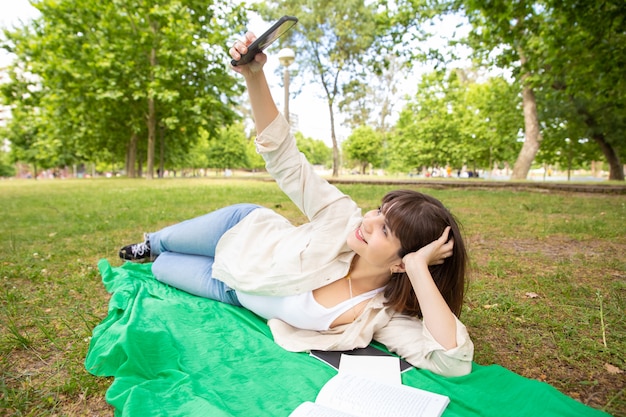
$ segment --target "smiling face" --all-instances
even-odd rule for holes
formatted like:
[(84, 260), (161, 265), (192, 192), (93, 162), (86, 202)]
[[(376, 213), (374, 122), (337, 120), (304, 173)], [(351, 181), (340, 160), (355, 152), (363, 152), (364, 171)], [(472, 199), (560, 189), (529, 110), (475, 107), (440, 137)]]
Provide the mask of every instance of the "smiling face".
[(349, 234), (346, 242), (349, 247), (365, 261), (374, 267), (391, 271), (396, 267), (401, 264), (401, 259), (398, 255), (401, 247), (400, 241), (389, 229), (385, 219), (384, 210), (377, 209), (367, 212), (364, 216), (361, 224), (353, 233)]

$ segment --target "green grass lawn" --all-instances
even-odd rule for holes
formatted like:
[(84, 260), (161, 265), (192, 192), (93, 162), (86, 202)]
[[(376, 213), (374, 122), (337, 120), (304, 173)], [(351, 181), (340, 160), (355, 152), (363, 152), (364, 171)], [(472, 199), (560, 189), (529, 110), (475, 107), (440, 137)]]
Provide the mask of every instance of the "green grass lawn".
[[(109, 296), (102, 285), (95, 263), (103, 257), (118, 266), (117, 251), (121, 245), (142, 240), (142, 234), (232, 203), (253, 202), (273, 208), (298, 224), (306, 219), (272, 182), (231, 179), (198, 179), (139, 180), (119, 179), (32, 181), (0, 181), (0, 255), (0, 415), (56, 416), (113, 415), (103, 398), (111, 380), (90, 376), (83, 367), (92, 329), (106, 316)], [(550, 193), (535, 191), (424, 188), (420, 189), (442, 200), (462, 223), (472, 260), (471, 282), (461, 319), (466, 323), (476, 346), (475, 361), (480, 364), (498, 363), (526, 377), (548, 382), (569, 396), (616, 416), (626, 416), (626, 197), (619, 195)], [(388, 185), (348, 184), (338, 186), (366, 209), (376, 208), (383, 194), (394, 187)]]

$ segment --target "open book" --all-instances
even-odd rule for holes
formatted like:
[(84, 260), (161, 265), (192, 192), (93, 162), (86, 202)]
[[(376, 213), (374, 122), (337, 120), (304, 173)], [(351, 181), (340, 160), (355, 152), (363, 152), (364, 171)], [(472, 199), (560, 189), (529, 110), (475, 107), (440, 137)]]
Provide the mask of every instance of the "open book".
[(382, 383), (375, 380), (352, 374), (345, 374), (339, 373), (328, 381), (321, 389), (314, 403), (307, 401), (296, 408), (288, 417), (440, 417), (449, 402), (449, 397), (404, 385), (394, 385)]

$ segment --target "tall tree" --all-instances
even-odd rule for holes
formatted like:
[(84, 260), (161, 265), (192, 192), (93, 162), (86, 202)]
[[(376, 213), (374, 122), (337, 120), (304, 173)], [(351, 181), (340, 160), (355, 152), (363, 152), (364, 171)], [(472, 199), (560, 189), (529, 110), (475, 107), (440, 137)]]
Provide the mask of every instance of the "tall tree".
[[(515, 165), (512, 179), (522, 179), (526, 177), (542, 141), (541, 126), (553, 123), (547, 119), (568, 120), (571, 125), (579, 125), (574, 119), (581, 119), (586, 128), (577, 135), (595, 140), (610, 165), (610, 178), (624, 180), (624, 175), (619, 156), (624, 153), (626, 115), (623, 111), (626, 93), (623, 73), (626, 38), (626, 7), (622, 0), (609, 0), (600, 2), (549, 0), (532, 1), (528, 0), (440, 0), (438, 4), (466, 14), (472, 25), (469, 40), (481, 62), (510, 70), (521, 84), (525, 125), (525, 141)], [(555, 107), (547, 108), (548, 103)]]
[(463, 162), (463, 152), (458, 152), (461, 148), (460, 133), (461, 125), (459, 112), (454, 110), (462, 106), (461, 99), (463, 92), (463, 86), (456, 72), (447, 73), (443, 71), (436, 71), (423, 76), (418, 87), (416, 97), (408, 103), (402, 111), (393, 136), (390, 141), (390, 152), (391, 170), (396, 171), (412, 171), (430, 167), (443, 166), (448, 163), (452, 165), (460, 166)]
[[(511, 179), (526, 179), (542, 139), (535, 93), (533, 86), (533, 68), (537, 68), (534, 61), (533, 46), (540, 42), (536, 28), (540, 26), (540, 21), (543, 17), (540, 8), (534, 0), (497, 0), (493, 1), (477, 0), (453, 0), (457, 7), (464, 10), (473, 27), (469, 37), (470, 45), (475, 49), (475, 54), (482, 62), (506, 68), (513, 68), (521, 87), (525, 139), (513, 169)], [(496, 55), (493, 51), (500, 51)]]
[(517, 85), (508, 83), (502, 77), (494, 77), (478, 83), (477, 76), (467, 71), (455, 70), (453, 71), (435, 71), (422, 77), (416, 96), (408, 102), (401, 114), (394, 133), (391, 138), (389, 151), (393, 170), (406, 172), (428, 167), (441, 167), (448, 165), (459, 168), (465, 164), (473, 168), (490, 168), (494, 165), (503, 163), (507, 165), (513, 161), (518, 150), (518, 133), (522, 128), (519, 98), (515, 98), (518, 93)]
[(620, 0), (608, 0), (599, 2), (550, 0), (545, 1), (550, 18), (549, 23), (543, 30), (543, 71), (546, 75), (542, 81), (545, 91), (544, 99), (553, 104), (548, 110), (549, 116), (557, 120), (566, 119), (572, 143), (585, 142), (587, 138), (592, 140), (605, 157), (609, 167), (609, 179), (624, 180), (624, 167), (621, 162), (626, 158), (626, 80), (624, 69), (626, 65), (626, 3)]
[(367, 167), (371, 165), (375, 167), (380, 165), (382, 161), (383, 137), (382, 133), (369, 126), (358, 126), (342, 145), (345, 157), (350, 160), (359, 164), (361, 174), (366, 174)]
[(364, 57), (368, 50), (373, 47), (375, 41), (380, 34), (382, 26), (378, 25), (380, 17), (375, 4), (356, 0), (350, 0), (334, 2), (318, 0), (280, 0), (259, 8), (261, 15), (268, 20), (273, 20), (284, 14), (294, 15), (300, 19), (294, 30), (289, 32), (290, 42), (297, 51), (299, 64), (302, 69), (301, 74), (310, 73), (320, 83), (327, 103), (330, 121), (333, 150), (333, 176), (339, 176), (340, 155), (335, 126), (338, 101), (341, 96), (343, 87), (365, 70)]
[(479, 81), (477, 74), (457, 70), (457, 74), (463, 74), (463, 93), (460, 97), (460, 101), (453, 108), (460, 113), (460, 139), (468, 143), (461, 143), (461, 148), (454, 151), (459, 152), (467, 158), (466, 163), (472, 161), (480, 168), (507, 167), (512, 166), (518, 156), (521, 146), (520, 139), (523, 135), (524, 119), (521, 111), (522, 105), (518, 84), (496, 76)]
[[(241, 90), (241, 82), (227, 69), (226, 43), (231, 33), (239, 32), (244, 23), (243, 6), (196, 0), (150, 0), (139, 2), (124, 0), (111, 0), (95, 3), (84, 0), (44, 1), (35, 4), (42, 16), (33, 22), (32, 36), (25, 38), (18, 33), (7, 32), (4, 46), (17, 54), (16, 64), (39, 77), (40, 89), (45, 92), (39, 110), (45, 117), (48, 135), (55, 137), (74, 153), (96, 158), (100, 149), (105, 148), (128, 160), (126, 164), (131, 171), (135, 166), (133, 156), (146, 151), (147, 177), (153, 178), (157, 138), (168, 139), (170, 149), (180, 148), (188, 149), (197, 138), (199, 127), (212, 131), (236, 118), (233, 99)], [(16, 96), (13, 105), (19, 107), (21, 98)]]

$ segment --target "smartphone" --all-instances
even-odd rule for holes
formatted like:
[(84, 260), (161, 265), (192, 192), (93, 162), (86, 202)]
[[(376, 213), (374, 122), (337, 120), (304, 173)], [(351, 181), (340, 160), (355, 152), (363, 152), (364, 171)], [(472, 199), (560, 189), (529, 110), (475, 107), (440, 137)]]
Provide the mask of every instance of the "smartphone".
[(265, 49), (297, 23), (298, 19), (292, 16), (283, 16), (264, 33), (255, 40), (252, 44), (248, 46), (248, 52), (241, 56), (240, 60), (232, 60), (231, 63), (233, 66), (244, 65), (252, 61), (257, 54)]

